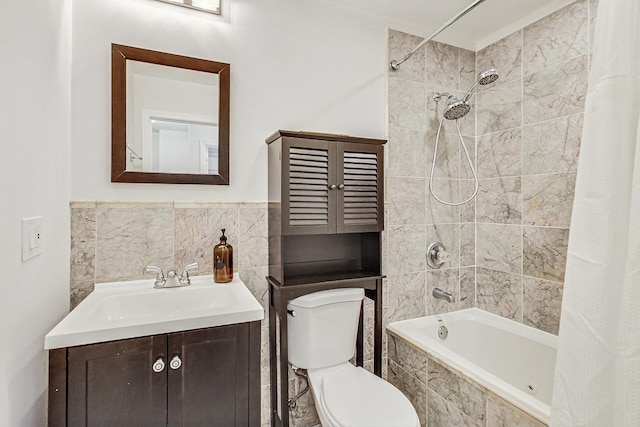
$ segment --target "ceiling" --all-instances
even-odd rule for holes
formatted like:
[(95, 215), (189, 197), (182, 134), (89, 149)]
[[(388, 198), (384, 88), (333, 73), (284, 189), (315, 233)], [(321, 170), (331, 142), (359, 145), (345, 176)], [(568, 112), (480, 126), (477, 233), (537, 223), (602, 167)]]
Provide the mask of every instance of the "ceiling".
[[(494, 42), (568, 4), (576, 0), (486, 0), (434, 39), (445, 43), (476, 51)], [(366, 12), (381, 17), (390, 28), (428, 38), (443, 25), (471, 4), (474, 0), (329, 0), (329, 1)]]

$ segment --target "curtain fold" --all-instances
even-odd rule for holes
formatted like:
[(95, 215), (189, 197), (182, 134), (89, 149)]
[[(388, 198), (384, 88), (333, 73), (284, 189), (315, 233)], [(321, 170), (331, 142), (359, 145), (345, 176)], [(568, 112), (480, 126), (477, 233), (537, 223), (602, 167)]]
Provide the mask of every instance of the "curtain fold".
[(636, 0), (600, 0), (586, 106), (568, 251), (550, 426), (640, 426), (640, 2)]

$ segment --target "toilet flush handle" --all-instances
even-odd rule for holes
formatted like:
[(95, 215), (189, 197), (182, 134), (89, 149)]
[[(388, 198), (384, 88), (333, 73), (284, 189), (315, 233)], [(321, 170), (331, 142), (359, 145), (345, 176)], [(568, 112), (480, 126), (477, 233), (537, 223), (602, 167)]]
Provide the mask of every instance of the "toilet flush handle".
[(296, 317), (297, 315), (296, 311), (291, 309), (287, 309), (287, 313), (293, 317)]

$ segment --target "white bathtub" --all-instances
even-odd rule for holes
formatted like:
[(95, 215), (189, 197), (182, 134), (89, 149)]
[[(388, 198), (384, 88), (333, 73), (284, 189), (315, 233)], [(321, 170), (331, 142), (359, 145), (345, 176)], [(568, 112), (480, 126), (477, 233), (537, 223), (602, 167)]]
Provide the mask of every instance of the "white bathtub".
[[(548, 424), (557, 346), (557, 336), (536, 329), (475, 308), (455, 312), (390, 323), (387, 328), (390, 332), (425, 352), (430, 356), (438, 359), (500, 397), (537, 419)], [(443, 325), (448, 329), (448, 337), (443, 340), (439, 338), (438, 329)]]

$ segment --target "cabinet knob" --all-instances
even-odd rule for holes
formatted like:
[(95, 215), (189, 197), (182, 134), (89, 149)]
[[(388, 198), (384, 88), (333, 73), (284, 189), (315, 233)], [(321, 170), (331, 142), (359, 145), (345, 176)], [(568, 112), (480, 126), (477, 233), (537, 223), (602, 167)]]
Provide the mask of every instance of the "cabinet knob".
[(343, 184), (339, 184), (337, 188), (341, 190), (345, 188), (345, 185)]
[(182, 362), (179, 356), (177, 355), (171, 359), (170, 364), (171, 369), (176, 370), (180, 368), (182, 364)]
[(158, 359), (154, 362), (153, 367), (152, 366), (154, 372), (159, 373), (163, 371), (165, 367), (165, 363), (162, 357), (158, 357)]
[(334, 190), (338, 187), (334, 184), (330, 184), (332, 185), (328, 185), (328, 187), (330, 190)]

